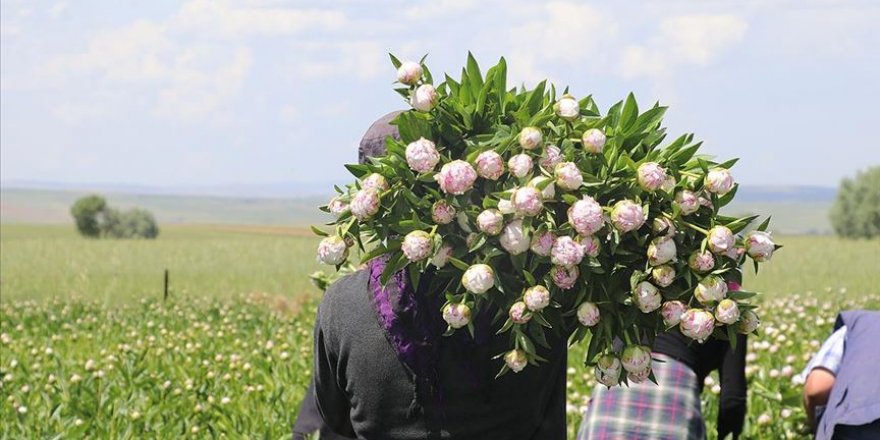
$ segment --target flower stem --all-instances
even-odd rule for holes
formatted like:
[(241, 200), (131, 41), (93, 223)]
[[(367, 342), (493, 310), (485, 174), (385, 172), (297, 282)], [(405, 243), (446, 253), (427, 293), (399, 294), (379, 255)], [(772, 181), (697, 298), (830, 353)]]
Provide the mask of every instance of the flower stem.
[(709, 232), (709, 231), (701, 227), (685, 221), (682, 221), (683, 224), (708, 236)]

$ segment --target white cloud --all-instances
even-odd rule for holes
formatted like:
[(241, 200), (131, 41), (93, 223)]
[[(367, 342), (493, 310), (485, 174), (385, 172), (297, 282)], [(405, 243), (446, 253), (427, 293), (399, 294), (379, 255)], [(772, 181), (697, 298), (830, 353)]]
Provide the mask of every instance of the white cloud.
[(59, 1), (51, 6), (47, 11), (48, 15), (53, 18), (59, 17), (66, 9), (68, 5), (66, 1)]
[(353, 76), (362, 79), (368, 79), (373, 78), (383, 72), (388, 72), (388, 66), (380, 61), (386, 60), (382, 45), (374, 41), (347, 41), (336, 43), (308, 43), (297, 46), (310, 54), (309, 60), (296, 65), (297, 72), (305, 78), (349, 77)]
[(411, 6), (404, 11), (404, 16), (410, 19), (419, 20), (430, 19), (434, 20), (460, 14), (469, 11), (477, 6), (476, 0), (436, 0), (429, 2), (424, 2)]
[(171, 26), (177, 29), (233, 37), (252, 35), (286, 35), (311, 30), (331, 30), (338, 29), (345, 25), (347, 20), (344, 14), (338, 11), (315, 9), (293, 9), (277, 7), (235, 7), (232, 3), (206, 0), (194, 0), (185, 4), (170, 22)]

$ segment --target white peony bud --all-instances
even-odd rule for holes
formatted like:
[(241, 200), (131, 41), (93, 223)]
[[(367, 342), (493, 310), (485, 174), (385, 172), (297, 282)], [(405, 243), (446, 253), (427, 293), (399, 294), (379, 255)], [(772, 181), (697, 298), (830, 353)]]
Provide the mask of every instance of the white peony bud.
[(432, 220), (436, 223), (442, 225), (448, 224), (452, 222), (456, 215), (456, 209), (444, 200), (439, 200), (432, 205)]
[(618, 358), (607, 353), (598, 359), (595, 369), (595, 375), (598, 382), (608, 387), (616, 386), (619, 382), (621, 370), (621, 363)]
[(584, 246), (577, 242), (569, 236), (562, 236), (557, 238), (551, 250), (551, 262), (555, 265), (567, 267), (577, 266), (583, 260), (585, 253)]
[(776, 246), (771, 237), (770, 233), (761, 231), (752, 231), (745, 236), (745, 252), (754, 260), (760, 262), (770, 261), (775, 250)]
[(324, 264), (331, 265), (337, 265), (341, 264), (347, 259), (349, 251), (348, 246), (343, 238), (336, 235), (323, 238), (319, 244), (317, 252), (317, 261)]
[(760, 324), (760, 320), (757, 314), (751, 309), (747, 309), (741, 313), (739, 322), (737, 328), (738, 333), (747, 334), (754, 332)]
[(513, 175), (518, 178), (522, 178), (528, 175), (532, 171), (533, 165), (533, 160), (528, 154), (518, 154), (513, 156), (512, 156), (508, 162), (508, 167)]
[(652, 225), (652, 230), (655, 234), (670, 237), (674, 236), (676, 232), (675, 224), (672, 220), (666, 217), (662, 216), (658, 216), (653, 220)]
[(576, 312), (578, 321), (583, 325), (587, 327), (593, 327), (598, 324), (600, 317), (600, 310), (596, 304), (588, 301), (585, 301), (579, 305)]
[(543, 195), (537, 188), (526, 186), (517, 189), (513, 194), (512, 201), (517, 214), (528, 217), (534, 217), (541, 213), (543, 209)]
[(688, 309), (680, 318), (679, 328), (682, 334), (701, 343), (710, 337), (715, 327), (715, 323), (713, 315), (708, 311), (700, 309)]
[(654, 281), (658, 286), (663, 287), (667, 287), (672, 284), (676, 276), (676, 271), (672, 266), (668, 265), (661, 265), (653, 268), (651, 273)]
[(556, 237), (552, 232), (544, 231), (533, 236), (530, 246), (531, 251), (540, 256), (549, 256)]
[(704, 180), (704, 188), (708, 191), (719, 195), (723, 195), (729, 192), (734, 187), (734, 180), (729, 170), (722, 168), (712, 168), (707, 174)]
[(569, 191), (577, 190), (583, 184), (583, 177), (581, 171), (574, 162), (561, 162), (556, 165), (554, 169), (554, 176), (557, 185), (564, 190)]
[(532, 316), (528, 309), (526, 304), (522, 301), (518, 301), (513, 304), (509, 310), (509, 316), (511, 320), (514, 324), (525, 324), (529, 322)]
[(477, 156), (475, 162), (477, 173), (480, 177), (490, 180), (496, 180), (504, 173), (504, 167), (503, 158), (499, 154), (491, 150), (489, 151), (484, 151)]
[(623, 367), (627, 372), (636, 373), (651, 369), (652, 360), (651, 351), (649, 347), (641, 345), (629, 345), (622, 351), (620, 360)]
[(494, 236), (500, 234), (504, 225), (504, 221), (502, 213), (495, 209), (488, 209), (481, 212), (476, 219), (477, 227), (480, 231), (490, 236)]
[(564, 160), (561, 150), (557, 146), (553, 145), (548, 145), (545, 149), (541, 157), (539, 164), (546, 170), (550, 171), (554, 170), (556, 165), (560, 163)]
[(697, 250), (690, 255), (688, 259), (688, 264), (691, 269), (699, 273), (705, 273), (711, 271), (715, 265), (715, 260), (713, 255), (708, 250), (701, 252)]
[(477, 176), (476, 172), (470, 164), (461, 160), (456, 160), (443, 165), (439, 173), (434, 176), (440, 187), (443, 192), (448, 194), (459, 195), (463, 194), (472, 188)]
[(476, 264), (470, 266), (464, 273), (462, 277), (462, 284), (468, 292), (475, 294), (483, 294), (494, 286), (494, 272), (492, 268), (485, 264)]
[(507, 367), (515, 373), (517, 373), (521, 371), (527, 366), (528, 360), (525, 352), (521, 350), (512, 350), (505, 355), (504, 358)]
[(339, 217), (349, 210), (349, 203), (340, 196), (332, 198), (328, 205), (328, 209), (333, 216), (338, 218)]
[(438, 94), (433, 86), (429, 84), (423, 84), (416, 89), (412, 94), (410, 98), (410, 103), (413, 108), (419, 111), (426, 112), (430, 111), (436, 106), (438, 98)]
[(523, 299), (528, 309), (534, 312), (538, 312), (548, 306), (550, 301), (550, 292), (543, 286), (537, 285), (526, 290), (524, 294)]
[(577, 266), (566, 267), (564, 266), (554, 266), (551, 270), (551, 278), (554, 284), (561, 289), (566, 290), (571, 289), (575, 284), (579, 276), (579, 270)]
[(526, 150), (531, 150), (536, 148), (540, 146), (542, 142), (542, 133), (538, 128), (534, 127), (526, 127), (521, 130), (519, 137), (519, 142), (522, 148)]
[(661, 188), (667, 180), (666, 170), (656, 162), (646, 162), (639, 166), (637, 170), (637, 179), (640, 186), (645, 190), (651, 192)]
[(708, 242), (707, 246), (710, 251), (716, 254), (726, 254), (729, 250), (734, 248), (735, 244), (735, 239), (731, 230), (724, 226), (719, 225), (712, 228), (708, 231)]
[(614, 206), (611, 215), (611, 220), (614, 225), (619, 231), (624, 233), (637, 230), (643, 225), (646, 219), (645, 213), (641, 205), (630, 200), (620, 200)]
[(570, 95), (566, 94), (561, 97), (554, 105), (554, 112), (560, 117), (569, 121), (577, 119), (580, 114), (579, 104), (577, 100)]
[(418, 230), (409, 233), (405, 236), (401, 246), (401, 250), (409, 261), (414, 262), (422, 261), (430, 256), (433, 246), (433, 240), (430, 234), (424, 231)]
[(530, 238), (523, 229), (522, 220), (516, 219), (509, 223), (503, 230), (500, 239), (501, 246), (509, 253), (512, 255), (518, 255), (528, 250), (530, 245)]
[(471, 308), (465, 304), (450, 303), (443, 307), (442, 314), (443, 318), (452, 328), (457, 329), (466, 326), (470, 322), (471, 316)]
[(649, 313), (656, 310), (661, 306), (662, 298), (658, 289), (654, 285), (647, 281), (641, 281), (636, 287), (633, 292), (633, 303), (644, 313)]
[(593, 128), (595, 129), (590, 129), (584, 132), (582, 139), (584, 149), (588, 152), (597, 154), (602, 153), (606, 142), (606, 136), (601, 130)]
[(453, 253), (453, 246), (444, 243), (431, 259), (431, 263), (438, 268), (443, 268), (448, 262)]
[(702, 304), (721, 301), (726, 296), (728, 289), (727, 283), (718, 276), (711, 275), (704, 278), (699, 282), (694, 291), (694, 297)]
[(407, 145), (405, 152), (406, 161), (411, 169), (418, 173), (423, 173), (432, 171), (440, 160), (440, 156), (433, 141), (421, 138)]
[(647, 252), (648, 261), (650, 265), (655, 266), (662, 265), (671, 261), (675, 261), (677, 253), (676, 245), (674, 240), (668, 237), (657, 237), (650, 242)]
[(512, 214), (516, 212), (515, 206), (513, 204), (511, 200), (500, 199), (498, 203), (498, 209), (504, 214)]
[(372, 217), (378, 212), (380, 204), (380, 197), (378, 192), (374, 189), (362, 189), (355, 193), (355, 194), (350, 205), (351, 214), (361, 221), (364, 221)]
[(567, 211), (568, 217), (568, 221), (579, 235), (586, 236), (592, 235), (598, 231), (603, 227), (605, 222), (601, 205), (592, 198), (588, 196), (584, 196), (584, 198), (575, 202)]
[(687, 306), (680, 301), (666, 301), (661, 308), (661, 315), (665, 325), (671, 327), (679, 324), (682, 316), (687, 310)]
[(423, 74), (423, 69), (419, 63), (405, 60), (397, 70), (397, 77), (399, 82), (408, 85), (415, 85), (421, 78)]
[(740, 317), (740, 312), (737, 303), (730, 299), (723, 299), (717, 304), (715, 312), (715, 318), (718, 322), (729, 325), (737, 322)]
[(381, 193), (389, 189), (389, 185), (385, 177), (377, 173), (372, 173), (365, 178), (364, 178), (362, 182), (361, 187), (365, 189), (375, 189)]
[(700, 206), (699, 200), (696, 194), (689, 190), (682, 190), (677, 193), (675, 197), (675, 203), (679, 208), (682, 215), (689, 215), (699, 210)]

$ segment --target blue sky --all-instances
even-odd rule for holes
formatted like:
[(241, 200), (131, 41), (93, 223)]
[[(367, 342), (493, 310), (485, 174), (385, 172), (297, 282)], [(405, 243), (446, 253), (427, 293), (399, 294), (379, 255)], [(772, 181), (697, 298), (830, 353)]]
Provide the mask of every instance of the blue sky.
[(863, 167), (880, 164), (877, 130), (880, 95), (880, 3), (873, 1), (770, 0), (729, 2), (713, 1), (546, 2), (457, 0), (364, 2), (206, 1), (94, 2), (96, 1), (2, 1), (0, 62), (0, 173), (3, 181), (26, 180), (154, 185), (196, 185), (347, 181), (342, 164), (356, 160), (356, 143), (374, 118), (405, 105), (391, 89), (395, 74), (386, 53), (414, 59), (428, 52), (432, 72), (458, 72), (470, 49), (485, 66), (505, 55), (513, 82), (531, 85), (546, 76), (580, 96), (592, 93), (603, 110), (632, 91), (645, 106), (656, 100), (671, 106), (666, 122), (672, 135), (694, 131), (709, 153), (743, 159), (734, 170), (739, 181), (757, 184), (814, 184), (831, 186)]

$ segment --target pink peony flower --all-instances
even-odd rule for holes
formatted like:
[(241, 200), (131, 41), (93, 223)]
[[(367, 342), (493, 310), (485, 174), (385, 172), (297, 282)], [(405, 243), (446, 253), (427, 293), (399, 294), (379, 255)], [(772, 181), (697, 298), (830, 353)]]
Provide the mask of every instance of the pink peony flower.
[(503, 157), (494, 151), (490, 150), (480, 153), (477, 157), (475, 162), (477, 173), (480, 177), (491, 180), (496, 180), (504, 173), (504, 168)]
[(672, 266), (668, 265), (661, 265), (653, 268), (651, 273), (654, 281), (658, 286), (663, 287), (667, 287), (672, 284), (676, 276), (676, 271)]
[(738, 247), (734, 246), (729, 249), (722, 254), (727, 257), (734, 260), (739, 260), (744, 253), (745, 253), (745, 249), (742, 247)]
[(709, 275), (701, 280), (696, 287), (694, 293), (694, 297), (702, 304), (721, 301), (726, 296), (728, 289), (727, 284), (719, 276)]
[(704, 188), (708, 191), (719, 195), (723, 195), (729, 192), (734, 187), (734, 180), (729, 170), (722, 168), (712, 168), (707, 174), (704, 180)]
[(601, 250), (601, 246), (600, 242), (598, 238), (594, 236), (585, 236), (587, 237), (582, 237), (578, 240), (582, 245), (584, 249), (585, 256), (593, 257), (594, 258), (598, 256)]
[(560, 117), (569, 121), (577, 119), (580, 114), (579, 104), (577, 100), (570, 95), (566, 94), (561, 97), (554, 105), (554, 112)]
[(410, 98), (410, 105), (416, 110), (423, 112), (428, 112), (436, 106), (438, 99), (438, 95), (434, 87), (429, 84), (423, 84), (416, 89), (412, 94)]
[(542, 133), (538, 128), (534, 127), (526, 127), (521, 130), (519, 137), (519, 142), (522, 148), (526, 150), (531, 150), (536, 148), (540, 146), (542, 142)]
[(710, 251), (716, 254), (724, 254), (735, 246), (735, 239), (731, 230), (724, 226), (719, 225), (712, 228), (708, 231), (708, 242), (707, 246)]
[(600, 317), (600, 310), (596, 304), (588, 301), (585, 301), (579, 305), (576, 312), (578, 321), (583, 325), (587, 327), (593, 327), (598, 324)]
[(481, 212), (478, 216), (476, 221), (477, 223), (477, 228), (482, 232), (490, 236), (494, 236), (500, 234), (504, 225), (504, 221), (502, 213), (495, 209), (488, 209)]
[(513, 204), (517, 213), (523, 216), (531, 217), (539, 215), (543, 209), (543, 194), (537, 189), (532, 187), (526, 186), (517, 189), (514, 193), (512, 199)]
[(528, 288), (523, 295), (523, 300), (530, 311), (537, 312), (548, 306), (550, 301), (550, 292), (544, 286), (539, 285)]
[(754, 261), (763, 262), (770, 261), (775, 250), (776, 246), (771, 237), (771, 233), (760, 231), (752, 231), (745, 236), (745, 251)]
[(595, 376), (598, 382), (608, 387), (616, 386), (619, 382), (621, 370), (621, 363), (618, 358), (610, 354), (606, 354), (598, 359), (595, 369)]
[(540, 256), (549, 256), (552, 248), (553, 243), (555, 240), (555, 236), (552, 232), (544, 231), (533, 236), (530, 247), (531, 251)]
[(508, 167), (513, 175), (518, 178), (522, 178), (528, 175), (531, 171), (533, 167), (533, 162), (531, 157), (526, 154), (518, 154), (513, 156), (512, 156), (508, 162)]
[(328, 206), (328, 208), (331, 214), (337, 218), (342, 215), (349, 210), (349, 203), (339, 196), (332, 198)]
[(401, 250), (409, 261), (414, 262), (421, 261), (431, 256), (433, 245), (433, 239), (429, 233), (420, 230), (416, 230), (409, 233), (405, 236), (401, 245)]
[(666, 326), (671, 327), (679, 324), (682, 316), (687, 310), (687, 306), (680, 301), (666, 301), (661, 308), (661, 315)]
[(500, 243), (505, 250), (512, 255), (518, 255), (528, 250), (530, 245), (530, 238), (523, 229), (522, 220), (517, 219), (510, 222), (503, 230), (500, 239)]
[(556, 239), (551, 249), (551, 262), (555, 265), (567, 267), (572, 267), (577, 265), (583, 260), (585, 252), (584, 246), (577, 242), (569, 236), (561, 236)]
[(462, 277), (462, 284), (468, 292), (475, 294), (483, 294), (494, 286), (494, 270), (489, 266), (485, 264), (473, 264), (464, 273)]
[(411, 169), (418, 173), (424, 173), (433, 170), (439, 161), (440, 156), (433, 141), (421, 138), (407, 145), (405, 152), (406, 161)]
[(674, 240), (668, 237), (657, 237), (650, 242), (647, 252), (648, 261), (650, 265), (655, 266), (661, 265), (673, 261), (675, 261), (677, 253), (676, 245)]
[(444, 243), (431, 259), (431, 263), (438, 268), (443, 268), (448, 263), (449, 259), (453, 254), (453, 246)]
[(741, 313), (739, 322), (737, 327), (737, 331), (742, 334), (748, 334), (754, 332), (760, 324), (760, 320), (757, 314), (751, 309), (747, 309)]
[(674, 237), (676, 230), (674, 222), (670, 219), (666, 217), (662, 216), (658, 216), (653, 220), (652, 225), (652, 230), (655, 234), (668, 237)]
[(389, 189), (389, 185), (385, 177), (377, 173), (372, 173), (363, 179), (361, 186), (365, 189), (375, 189), (380, 192), (380, 193)]
[(505, 363), (508, 368), (515, 373), (517, 373), (521, 371), (527, 366), (528, 360), (525, 352), (521, 350), (512, 350), (504, 356)]
[(620, 200), (614, 206), (611, 215), (611, 220), (614, 225), (619, 231), (624, 233), (637, 230), (645, 223), (646, 216), (642, 206), (630, 200)]
[(602, 228), (604, 224), (604, 218), (602, 208), (591, 196), (585, 196), (580, 200), (576, 201), (568, 210), (568, 221), (579, 235), (586, 236), (594, 234)]
[(655, 311), (661, 306), (662, 298), (658, 289), (654, 285), (647, 281), (641, 281), (636, 287), (633, 292), (633, 303), (644, 313), (649, 313)]
[(377, 213), (380, 205), (380, 199), (378, 191), (374, 189), (362, 189), (355, 193), (350, 206), (351, 213), (360, 221), (365, 221)]
[(440, 186), (441, 190), (448, 194), (459, 195), (463, 194), (472, 188), (477, 176), (476, 172), (470, 164), (461, 160), (456, 160), (444, 165), (435, 177)]
[(451, 223), (455, 217), (456, 213), (456, 209), (444, 200), (439, 200), (432, 205), (432, 219), (435, 223), (443, 225)]
[(450, 303), (443, 307), (442, 314), (443, 318), (452, 328), (457, 329), (466, 326), (470, 322), (471, 316), (471, 308), (465, 304)]
[(637, 170), (637, 179), (640, 186), (645, 190), (651, 192), (661, 188), (667, 180), (667, 174), (665, 169), (656, 162), (646, 162), (639, 166)]
[(680, 190), (675, 197), (675, 203), (679, 208), (682, 215), (689, 215), (699, 210), (700, 206), (699, 200), (696, 194), (689, 190)]
[(628, 345), (621, 354), (621, 358), (620, 360), (623, 367), (627, 372), (636, 373), (651, 369), (652, 360), (651, 351), (649, 347), (641, 345)]
[(550, 271), (551, 278), (554, 284), (561, 289), (566, 290), (571, 289), (575, 284), (579, 276), (579, 270), (577, 266), (566, 267), (564, 266), (554, 266)]
[(579, 189), (583, 182), (583, 176), (577, 165), (572, 162), (561, 162), (556, 165), (554, 169), (554, 176), (557, 185), (564, 190), (571, 191)]
[(525, 324), (529, 322), (532, 316), (524, 302), (518, 301), (511, 306), (509, 310), (509, 316), (511, 320), (514, 324)]
[(734, 300), (728, 299), (723, 299), (717, 304), (715, 311), (715, 319), (722, 324), (728, 324), (728, 325), (736, 323), (740, 317), (740, 312), (737, 304)]
[(689, 309), (682, 314), (679, 326), (681, 333), (687, 337), (702, 343), (713, 333), (715, 326), (715, 321), (713, 315), (708, 311), (700, 309)]
[(588, 152), (597, 154), (602, 153), (606, 142), (606, 136), (601, 130), (593, 128), (588, 130), (583, 133), (582, 138), (584, 149)]
[(556, 165), (560, 163), (564, 160), (561, 150), (557, 146), (553, 145), (548, 145), (545, 149), (541, 157), (539, 164), (546, 170), (550, 171), (554, 170)]
[(696, 272), (701, 273), (705, 273), (711, 271), (715, 265), (715, 260), (712, 254), (708, 250), (701, 252), (698, 250), (692, 253), (689, 257), (688, 262), (689, 267)]
[(405, 60), (397, 70), (397, 77), (399, 82), (408, 85), (415, 85), (421, 78), (423, 74), (423, 69), (419, 63)]
[(341, 264), (347, 259), (349, 251), (348, 246), (344, 239), (338, 235), (334, 235), (323, 238), (319, 244), (317, 251), (317, 261), (324, 264), (331, 265), (337, 265)]

